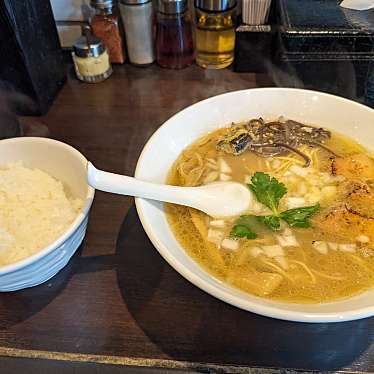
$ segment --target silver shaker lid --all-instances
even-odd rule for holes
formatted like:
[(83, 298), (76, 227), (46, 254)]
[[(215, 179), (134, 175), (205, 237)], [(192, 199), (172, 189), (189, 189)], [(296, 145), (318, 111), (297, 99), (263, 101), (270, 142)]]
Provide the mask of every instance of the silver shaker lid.
[(195, 0), (195, 6), (203, 10), (210, 11), (217, 11), (217, 12), (221, 11), (225, 11), (232, 8), (236, 5), (236, 0)]
[(89, 26), (84, 26), (83, 31), (84, 35), (83, 35), (74, 43), (73, 48), (75, 54), (79, 57), (99, 57), (106, 49), (104, 43), (100, 39), (95, 36), (91, 34)]
[(153, 0), (120, 0), (120, 4), (127, 5), (140, 5), (148, 3), (152, 1)]
[(158, 11), (165, 14), (174, 14), (183, 13), (187, 8), (187, 0), (158, 0)]
[(104, 10), (108, 9), (113, 8), (114, 4), (114, 1), (112, 0), (91, 0), (90, 3), (90, 5), (94, 8), (102, 10)]

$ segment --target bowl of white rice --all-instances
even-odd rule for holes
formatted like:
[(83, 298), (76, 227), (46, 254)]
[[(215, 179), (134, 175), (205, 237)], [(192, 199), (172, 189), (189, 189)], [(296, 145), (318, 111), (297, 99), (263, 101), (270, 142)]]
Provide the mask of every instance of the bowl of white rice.
[(52, 139), (29, 137), (0, 140), (0, 292), (17, 290), (38, 285), (50, 279), (67, 264), (82, 242), (85, 235), (90, 208), (94, 197), (94, 189), (87, 184), (86, 173), (87, 161), (83, 155), (71, 146)]

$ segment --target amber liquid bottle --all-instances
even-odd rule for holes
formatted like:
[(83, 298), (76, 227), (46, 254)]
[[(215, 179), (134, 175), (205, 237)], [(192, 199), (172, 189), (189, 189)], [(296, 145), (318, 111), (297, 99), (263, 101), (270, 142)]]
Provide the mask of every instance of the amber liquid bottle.
[(194, 51), (191, 19), (187, 7), (187, 0), (159, 0), (158, 5), (156, 44), (156, 58), (157, 62), (161, 67), (173, 69), (182, 69), (192, 64), (194, 60)]
[(221, 69), (230, 65), (234, 59), (235, 35), (235, 26), (236, 4), (234, 0), (196, 0), (195, 4), (196, 12), (196, 63), (204, 68), (213, 69)]

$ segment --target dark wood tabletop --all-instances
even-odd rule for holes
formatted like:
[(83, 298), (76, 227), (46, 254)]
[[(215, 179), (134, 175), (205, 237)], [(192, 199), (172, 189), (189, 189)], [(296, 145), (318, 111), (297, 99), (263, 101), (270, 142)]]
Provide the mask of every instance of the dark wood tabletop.
[[(97, 192), (95, 198), (85, 241), (67, 266), (59, 274), (43, 285), (17, 292), (0, 294), (0, 356), (26, 361), (29, 368), (40, 360), (46, 360), (51, 367), (58, 368), (61, 362), (77, 365), (102, 365), (107, 368), (132, 367), (131, 372), (138, 373), (138, 367), (189, 369), (194, 372), (271, 372), (276, 369), (351, 371), (374, 372), (374, 318), (336, 324), (312, 324), (285, 322), (249, 313), (219, 301), (188, 282), (166, 263), (149, 241), (138, 218), (132, 198)], [(207, 71), (194, 66), (182, 71), (163, 70), (155, 66), (142, 69), (129, 66), (116, 67), (112, 78), (100, 84), (83, 84), (70, 77), (48, 114), (42, 118), (47, 128), (34, 126), (36, 135), (39, 130), (45, 135), (48, 127), (50, 137), (69, 143), (80, 151), (100, 168), (122, 174), (133, 175), (137, 159), (148, 138), (169, 117), (187, 106), (207, 97), (233, 90), (270, 85), (267, 76), (235, 73), (229, 70)], [(0, 363), (0, 373), (7, 372), (11, 364), (3, 359)], [(94, 372), (88, 367), (85, 372)], [(102, 369), (103, 374), (110, 369)]]

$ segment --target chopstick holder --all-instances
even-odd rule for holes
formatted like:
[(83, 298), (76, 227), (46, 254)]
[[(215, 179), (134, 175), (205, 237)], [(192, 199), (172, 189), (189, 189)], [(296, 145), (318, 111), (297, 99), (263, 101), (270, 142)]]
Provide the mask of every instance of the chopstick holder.
[(242, 19), (244, 24), (251, 25), (262, 25), (266, 23), (268, 18), (271, 4), (271, 0), (243, 0), (242, 7)]

